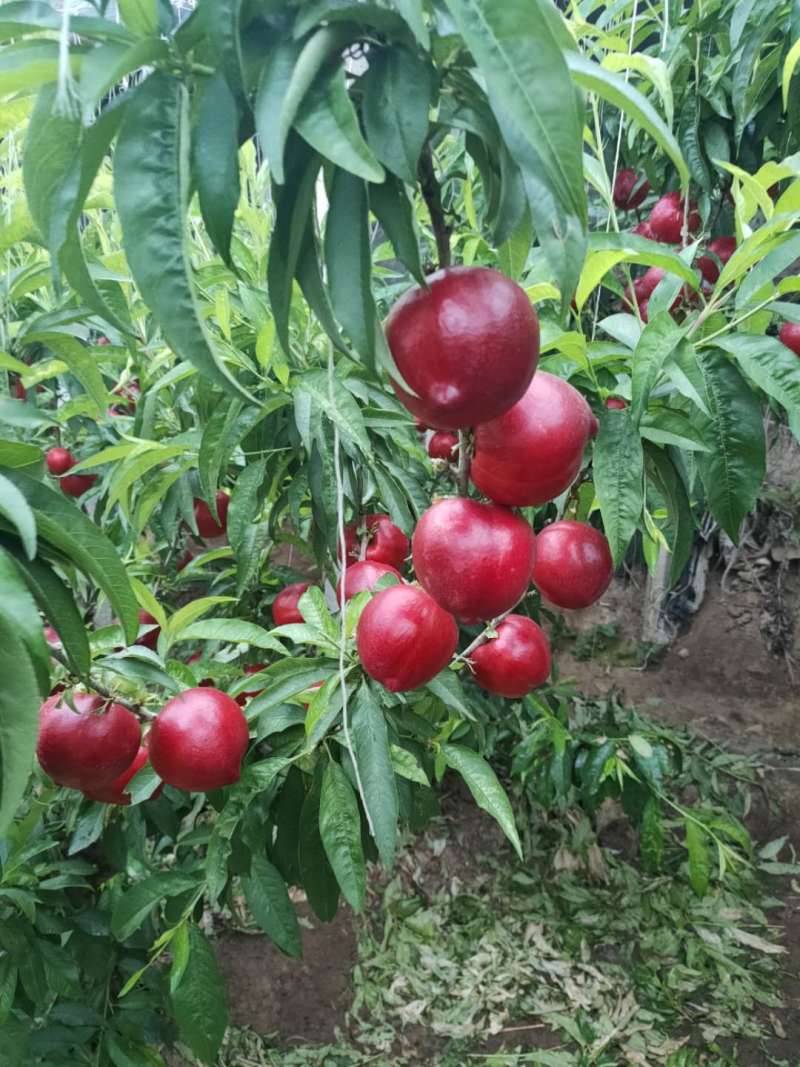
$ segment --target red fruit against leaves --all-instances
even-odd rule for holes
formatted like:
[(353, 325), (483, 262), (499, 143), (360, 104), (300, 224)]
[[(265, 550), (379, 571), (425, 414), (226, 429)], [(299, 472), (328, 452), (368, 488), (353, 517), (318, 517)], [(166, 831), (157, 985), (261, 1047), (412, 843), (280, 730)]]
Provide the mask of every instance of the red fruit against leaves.
[(59, 447), (55, 447), (48, 450), (46, 454), (46, 464), (50, 473), (56, 476), (64, 474), (75, 465), (76, 459), (69, 450)]
[(647, 324), (649, 320), (649, 297), (638, 304), (639, 316), (643, 323)]
[[(239, 694), (235, 699), (241, 708), (251, 699), (261, 694), (264, 690), (247, 691)], [(244, 666), (243, 673), (247, 676), (255, 675), (266, 668), (267, 664), (252, 664)]]
[[(345, 601), (360, 593), (366, 591), (372, 591), (380, 578), (387, 574), (392, 574), (402, 582), (402, 576), (396, 568), (390, 565), (365, 559), (354, 563), (347, 567), (344, 576), (344, 591)], [(337, 591), (337, 600), (341, 600), (342, 581), (340, 580)]]
[(521, 397), (533, 376), (539, 357), (539, 328), (537, 314), (524, 291), (515, 282), (496, 271), (481, 267), (457, 267), (437, 272), (427, 279), (427, 288), (414, 287), (395, 304), (386, 322), (387, 339), (398, 370), (417, 396), (412, 396), (395, 382), (391, 383), (400, 400), (414, 415), (432, 427), (450, 430), (469, 427), (502, 414)]
[(458, 631), (455, 620), (424, 590), (412, 585), (400, 585), (381, 591), (366, 606), (357, 626), (357, 649), (364, 671), (392, 692), (412, 690), (426, 684), (447, 666), (456, 648)]
[(633, 234), (641, 236), (649, 240), (655, 241), (656, 237), (648, 220), (644, 220), (631, 230)]
[(641, 303), (650, 297), (666, 274), (664, 269), (656, 267), (650, 267), (643, 275), (635, 280), (633, 285), (637, 303)]
[(475, 451), (471, 466), (471, 477), (478, 490), (498, 503), (508, 506), (539, 505), (555, 498), (567, 489), (579, 472), (586, 443), (596, 432), (598, 424), (583, 396), (568, 383), (544, 371), (539, 371), (522, 399), (507, 414), (477, 427), (475, 433)]
[(366, 550), (364, 558), (371, 561), (385, 563), (398, 568), (402, 567), (409, 552), (409, 541), (405, 534), (384, 514), (368, 514), (357, 521), (348, 525), (345, 530), (345, 541), (348, 560), (358, 560), (361, 553), (361, 543), (364, 532), (367, 536)]
[(78, 474), (74, 475), (66, 475), (60, 478), (60, 485), (61, 489), (64, 494), (74, 498), (78, 498), (91, 489), (97, 480), (97, 475), (89, 475)]
[(44, 635), (46, 643), (53, 648), (60, 648), (62, 644), (58, 632), (53, 627), (45, 626), (44, 629)]
[(27, 391), (20, 378), (18, 378), (14, 381), (13, 388), (13, 393), (16, 398), (20, 400), (25, 401), (27, 397)]
[(41, 767), (57, 784), (77, 789), (90, 789), (105, 786), (125, 771), (134, 760), (140, 743), (141, 730), (139, 721), (131, 711), (119, 704), (108, 702), (96, 694), (72, 693), (71, 700), (77, 715), (59, 693), (47, 699), (40, 710), (37, 756)]
[(148, 631), (137, 638), (135, 644), (145, 647), (152, 650), (156, 650), (159, 636), (161, 631), (156, 618), (146, 611), (141, 610), (138, 615), (138, 620), (141, 626), (145, 626), (149, 627)]
[[(131, 765), (118, 777), (106, 786), (93, 789), (84, 789), (84, 793), (88, 798), (98, 802), (124, 806), (131, 805), (131, 794), (127, 792), (126, 788), (135, 775), (143, 768), (148, 761), (149, 756), (147, 746), (141, 745)], [(150, 799), (154, 799), (159, 796), (163, 789), (161, 784), (152, 795)]]
[(458, 445), (458, 435), (449, 431), (438, 431), (433, 434), (428, 443), (427, 451), (430, 459), (446, 460), (449, 462), (454, 462), (458, 459), (455, 450)]
[[(716, 238), (708, 244), (708, 252), (713, 253), (723, 267), (727, 263), (737, 248), (737, 243), (734, 237), (729, 236)], [(703, 255), (697, 259), (697, 264), (705, 281), (712, 286), (717, 282), (720, 274), (720, 267), (716, 260), (707, 255)]]
[(225, 535), (227, 526), (227, 516), (230, 499), (228, 495), (221, 490), (216, 493), (215, 501), (219, 518), (219, 524), (214, 518), (206, 502), (198, 498), (194, 500), (194, 516), (200, 536), (207, 540), (215, 539)]
[(301, 623), (305, 621), (298, 607), (299, 600), (303, 594), (310, 586), (311, 582), (301, 582), (291, 584), (283, 589), (276, 597), (272, 606), (272, 616), (276, 626), (297, 623)]
[(586, 524), (562, 519), (543, 529), (537, 537), (537, 556), (533, 574), (533, 582), (545, 598), (556, 606), (567, 609), (585, 608), (596, 602), (608, 588), (613, 574), (613, 561), (607, 540), (601, 532)]
[(182, 572), (192, 561), (194, 557), (194, 552), (190, 549), (187, 550), (180, 560), (176, 563), (176, 573)]
[(551, 656), (549, 640), (543, 630), (532, 620), (524, 616), (511, 614), (497, 627), (497, 636), (474, 650), (470, 660), (476, 682), (490, 692), (509, 698), (520, 698), (543, 684), (549, 676), (551, 667)]
[(423, 434), (428, 431), (428, 426), (420, 419), (415, 419), (415, 427), (418, 432)]
[(795, 323), (786, 322), (782, 326), (779, 332), (779, 338), (782, 343), (797, 355), (800, 356), (800, 323)]
[(414, 533), (412, 547), (414, 568), (421, 585), (444, 609), (466, 624), (492, 619), (513, 607), (522, 597), (529, 585), (535, 556), (535, 537), (529, 524), (508, 509), (458, 497), (441, 500), (428, 509), (420, 520)]
[(613, 196), (615, 206), (624, 211), (632, 210), (640, 206), (646, 198), (650, 190), (650, 186), (648, 180), (631, 169), (624, 169), (618, 172), (614, 185)]
[[(652, 210), (648, 220), (652, 231), (656, 239), (666, 243), (676, 244), (681, 243), (684, 218), (684, 200), (679, 192), (675, 191), (666, 194), (657, 201)], [(689, 205), (688, 232), (691, 236), (700, 229), (701, 221), (696, 202), (690, 200)]]
[(105, 346), (111, 344), (110, 340), (106, 335), (101, 335), (97, 340), (97, 345)]
[(627, 402), (622, 398), (614, 396), (609, 396), (606, 400), (605, 405), (608, 410), (623, 410), (627, 408)]
[(151, 763), (165, 783), (180, 789), (198, 792), (220, 788), (238, 781), (243, 757), (249, 741), (248, 725), (240, 707), (233, 698), (217, 689), (200, 687), (184, 691), (166, 703), (154, 722), (148, 737)]

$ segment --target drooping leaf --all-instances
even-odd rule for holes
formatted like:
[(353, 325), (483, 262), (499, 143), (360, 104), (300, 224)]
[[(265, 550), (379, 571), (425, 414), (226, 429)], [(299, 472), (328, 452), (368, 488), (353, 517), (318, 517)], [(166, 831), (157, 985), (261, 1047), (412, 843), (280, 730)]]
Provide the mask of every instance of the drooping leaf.
[(710, 862), (708, 837), (703, 828), (699, 826), (694, 818), (688, 817), (684, 819), (685, 841), (688, 854), (688, 866), (690, 882), (695, 893), (700, 897), (704, 897), (708, 893), (710, 878)]
[(320, 799), (319, 818), (320, 834), (327, 858), (335, 874), (343, 895), (356, 912), (362, 910), (365, 898), (365, 867), (361, 836), (361, 824), (358, 803), (352, 787), (341, 765), (331, 760), (326, 766), (323, 776)]
[(684, 330), (676, 324), (669, 313), (665, 311), (651, 318), (644, 328), (633, 356), (632, 365), (632, 400), (630, 410), (631, 420), (637, 425), (647, 405), (650, 394), (656, 383), (663, 364), (684, 336)]
[(0, 836), (4, 835), (10, 824), (24, 792), (33, 766), (38, 727), (39, 690), (33, 666), (15, 626), (9, 624), (4, 616), (0, 616), (0, 674), (4, 680), (0, 693)]
[(298, 846), (298, 861), (303, 886), (310, 906), (319, 919), (325, 922), (331, 921), (336, 915), (339, 897), (339, 885), (327, 857), (321, 838), (319, 812), (323, 769), (319, 765), (301, 810)]
[(40, 696), (43, 698), (49, 694), (50, 688), (49, 654), (40, 617), (34, 599), (13, 557), (0, 548), (0, 614), (5, 620), (7, 626), (14, 628), (25, 649), (26, 655), (36, 676)]
[[(362, 81), (364, 122), (369, 145), (383, 164), (401, 180), (411, 183), (416, 182), (419, 157), (428, 133), (428, 116), (433, 90), (434, 73), (429, 63), (409, 49), (394, 43), (390, 48), (370, 52), (368, 72)], [(364, 175), (371, 181), (381, 180)]]
[(593, 467), (595, 488), (599, 500), (605, 533), (610, 546), (615, 566), (620, 563), (639, 523), (643, 505), (643, 453), (640, 435), (627, 410), (604, 412), (601, 417), (600, 428), (595, 444)]
[(506, 793), (490, 765), (479, 755), (471, 749), (461, 745), (448, 743), (441, 746), (441, 752), (447, 765), (461, 775), (479, 807), (491, 815), (498, 823), (521, 859), (522, 850), (512, 808)]
[(397, 841), (398, 801), (386, 722), (381, 707), (366, 680), (356, 692), (351, 709), (350, 726), (353, 747), (374, 832), (375, 841), (384, 867), (390, 868), (394, 859)]
[(213, 1065), (216, 1060), (228, 1022), (227, 993), (224, 980), (219, 971), (214, 952), (202, 932), (193, 924), (189, 928), (189, 952), (183, 976), (171, 996), (172, 1007), (182, 1040), (203, 1063)]
[(297, 958), (302, 955), (300, 928), (294, 908), (289, 898), (287, 887), (278, 870), (264, 856), (252, 855), (250, 866), (250, 873), (241, 880), (248, 906), (259, 925), (282, 951)]
[(197, 116), (193, 146), (193, 165), (202, 215), (213, 244), (225, 262), (231, 266), (230, 247), (234, 217), (240, 194), (240, 181), (238, 159), (238, 111), (235, 98), (222, 74), (218, 72), (202, 83), (197, 106)]
[(118, 940), (125, 941), (135, 933), (158, 903), (164, 900), (199, 888), (198, 877), (178, 871), (169, 871), (152, 875), (137, 883), (116, 899), (111, 916), (111, 931)]
[(235, 99), (241, 99), (244, 95), (244, 80), (241, 38), (241, 14), (244, 0), (198, 0), (198, 14), (201, 19), (219, 71), (224, 77)]
[(325, 258), (331, 302), (335, 316), (357, 351), (370, 367), (374, 365), (375, 349), (376, 312), (371, 286), (372, 265), (369, 238), (367, 190), (364, 181), (338, 168), (332, 180), (325, 234)]
[(0, 515), (8, 521), (17, 531), (28, 559), (33, 560), (36, 555), (37, 541), (37, 535), (35, 518), (24, 496), (14, 484), (0, 473)]

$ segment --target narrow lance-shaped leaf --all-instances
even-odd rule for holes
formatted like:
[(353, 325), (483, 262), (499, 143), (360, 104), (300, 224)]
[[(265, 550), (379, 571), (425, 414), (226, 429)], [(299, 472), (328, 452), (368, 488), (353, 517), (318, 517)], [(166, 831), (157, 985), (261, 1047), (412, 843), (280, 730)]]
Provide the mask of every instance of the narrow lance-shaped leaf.
[[(429, 112), (433, 90), (433, 71), (430, 65), (411, 50), (394, 43), (390, 48), (371, 51), (369, 55), (369, 69), (362, 82), (363, 94), (363, 114), (368, 143), (382, 163), (399, 178), (410, 183), (416, 182), (419, 157), (428, 134)], [(367, 176), (370, 181), (381, 180)]]
[(331, 761), (326, 766), (323, 777), (320, 801), (319, 821), (321, 837), (325, 851), (343, 894), (354, 910), (359, 911), (363, 908), (365, 897), (365, 867), (361, 836), (361, 824), (358, 803), (352, 787), (344, 771), (338, 763)]
[(240, 179), (238, 157), (238, 111), (235, 98), (224, 77), (218, 72), (201, 84), (193, 144), (193, 165), (202, 215), (213, 244), (225, 262), (231, 267), (230, 246), (235, 213), (240, 194)]
[(602, 413), (600, 429), (595, 444), (593, 466), (595, 488), (599, 501), (605, 531), (615, 565), (619, 564), (638, 526), (643, 506), (643, 451), (640, 435), (627, 410)]
[(25, 648), (25, 652), (35, 674), (40, 696), (45, 697), (50, 691), (49, 655), (42, 624), (36, 605), (27, 585), (12, 556), (0, 549), (0, 616), (4, 618), (7, 626), (13, 627)]
[(254, 855), (251, 859), (250, 874), (242, 878), (242, 885), (249, 908), (259, 925), (281, 950), (291, 956), (298, 957), (302, 955), (300, 929), (294, 908), (289, 898), (287, 887), (278, 870), (264, 856)]
[(383, 712), (366, 680), (356, 692), (353, 702), (350, 726), (355, 757), (358, 766), (377, 847), (384, 867), (389, 868), (394, 860), (397, 840), (398, 798), (386, 724)]
[(189, 928), (189, 954), (181, 980), (172, 992), (172, 1006), (181, 1039), (202, 1062), (208, 1065), (215, 1064), (228, 1022), (227, 997), (225, 982), (219, 971), (214, 952), (200, 930), (192, 924)]
[(38, 717), (36, 713), (40, 701), (36, 678), (31, 662), (14, 626), (8, 624), (4, 617), (0, 617), (0, 675), (4, 680), (0, 693), (0, 837), (5, 833), (23, 796), (33, 764), (38, 728)]
[(471, 749), (461, 745), (448, 743), (441, 746), (441, 752), (447, 765), (461, 775), (479, 807), (486, 811), (497, 821), (518, 854), (522, 859), (522, 850), (512, 808), (505, 791), (491, 767), (484, 759)]
[(335, 315), (356, 350), (370, 367), (375, 364), (376, 312), (371, 286), (372, 263), (369, 239), (368, 200), (364, 182), (343, 170), (337, 170), (332, 181), (325, 236), (325, 259), (331, 301)]

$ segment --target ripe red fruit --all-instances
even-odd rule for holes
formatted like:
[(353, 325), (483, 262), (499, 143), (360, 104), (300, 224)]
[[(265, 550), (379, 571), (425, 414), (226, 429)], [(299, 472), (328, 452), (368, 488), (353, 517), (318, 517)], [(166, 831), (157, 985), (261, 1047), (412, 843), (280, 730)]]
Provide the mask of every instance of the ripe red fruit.
[(454, 462), (458, 459), (454, 450), (458, 445), (458, 435), (449, 431), (437, 431), (433, 435), (428, 443), (427, 451), (430, 458)]
[(16, 398), (20, 400), (25, 401), (27, 397), (27, 391), (20, 378), (18, 378), (14, 381), (13, 388), (13, 393)]
[(498, 503), (508, 506), (539, 505), (555, 498), (567, 489), (579, 472), (586, 443), (597, 432), (598, 424), (583, 396), (565, 381), (546, 372), (539, 371), (522, 399), (507, 414), (476, 427), (474, 455), (471, 466), (471, 477), (478, 490)]
[(537, 314), (524, 291), (515, 282), (496, 271), (481, 267), (456, 267), (437, 272), (427, 279), (427, 287), (413, 287), (394, 305), (386, 324), (387, 339), (399, 372), (417, 395), (412, 396), (393, 380), (392, 384), (400, 400), (414, 415), (432, 427), (451, 430), (468, 427), (503, 413), (521, 397), (533, 376), (539, 358), (539, 328)]
[(649, 320), (649, 297), (638, 304), (639, 315), (643, 323), (647, 324)]
[(45, 626), (44, 629), (44, 635), (46, 643), (53, 648), (61, 648), (61, 641), (58, 632), (53, 627)]
[(357, 627), (357, 649), (364, 671), (392, 692), (412, 690), (426, 684), (448, 665), (456, 647), (459, 632), (454, 619), (423, 590), (413, 585), (400, 585), (381, 591), (369, 603), (362, 614)]
[[(242, 707), (251, 699), (261, 694), (264, 690), (260, 690), (248, 691), (241, 693), (235, 698), (238, 705)], [(255, 675), (266, 668), (266, 664), (253, 664), (245, 665), (242, 672), (247, 676)]]
[(624, 169), (618, 172), (613, 189), (613, 197), (616, 208), (626, 211), (633, 210), (641, 205), (646, 198), (650, 190), (650, 186), (648, 180), (631, 169)]
[(508, 509), (459, 497), (441, 500), (426, 511), (417, 525), (412, 542), (413, 562), (417, 577), (424, 589), (446, 610), (465, 623), (469, 624), (494, 618), (515, 605), (529, 586), (535, 555), (535, 537), (529, 524)]
[(543, 529), (537, 537), (537, 556), (532, 580), (544, 597), (556, 606), (567, 609), (585, 608), (597, 601), (607, 589), (613, 574), (613, 561), (607, 540), (601, 532), (586, 524), (570, 520), (561, 520)]
[(428, 426), (423, 421), (419, 419), (415, 419), (415, 428), (419, 433), (424, 434), (428, 430)]
[[(723, 266), (727, 263), (737, 248), (737, 242), (733, 236), (716, 238), (708, 244), (708, 251), (714, 254)], [(720, 274), (720, 268), (717, 262), (708, 255), (703, 255), (697, 259), (697, 264), (705, 281), (712, 286), (716, 283)]]
[(159, 636), (161, 631), (157, 619), (145, 610), (140, 610), (138, 616), (138, 620), (141, 625), (153, 627), (136, 639), (135, 644), (145, 647), (152, 650), (156, 650)]
[(520, 698), (543, 684), (549, 675), (551, 667), (551, 656), (549, 640), (543, 630), (532, 619), (512, 613), (497, 628), (498, 636), (475, 649), (470, 659), (475, 679), (487, 691), (509, 698)]
[(187, 550), (180, 560), (176, 563), (176, 573), (182, 572), (192, 561), (194, 557), (194, 552), (190, 549)]
[(650, 267), (643, 275), (635, 280), (633, 284), (636, 297), (637, 303), (641, 303), (650, 297), (666, 274), (664, 269), (657, 267)]
[[(402, 583), (402, 576), (396, 568), (390, 565), (365, 559), (354, 563), (347, 567), (343, 578), (345, 599), (348, 600), (359, 593), (372, 590), (380, 578), (387, 574), (395, 575)], [(340, 580), (337, 592), (337, 600), (341, 601), (342, 580)]]
[(220, 788), (239, 780), (242, 760), (249, 741), (248, 725), (240, 707), (232, 697), (216, 689), (198, 687), (185, 691), (168, 701), (155, 720), (149, 735), (150, 759), (155, 770), (166, 783), (180, 789), (199, 792)]
[(48, 450), (46, 454), (46, 464), (50, 473), (56, 476), (63, 475), (74, 466), (77, 461), (70, 451), (64, 448), (59, 447), (55, 447)]
[(310, 586), (311, 582), (301, 582), (288, 585), (276, 596), (272, 606), (272, 614), (275, 625), (279, 626), (294, 623), (301, 623), (305, 621), (298, 608), (298, 602), (302, 595)]
[(368, 514), (345, 528), (345, 539), (347, 559), (359, 560), (362, 536), (359, 529), (365, 529), (368, 537), (364, 559), (384, 563), (398, 568), (402, 567), (409, 552), (409, 541), (405, 534), (384, 514)]
[[(141, 745), (131, 765), (119, 776), (106, 786), (83, 790), (84, 794), (90, 799), (103, 803), (126, 806), (131, 804), (131, 794), (126, 792), (126, 788), (135, 775), (144, 767), (149, 757), (146, 745)], [(160, 784), (149, 799), (155, 799), (164, 789)]]
[(71, 698), (76, 714), (58, 692), (44, 702), (40, 710), (37, 756), (41, 767), (57, 784), (77, 789), (90, 789), (105, 786), (125, 771), (135, 758), (140, 742), (141, 730), (139, 721), (131, 711), (117, 703), (109, 703), (97, 694), (73, 693)]
[(797, 355), (800, 356), (800, 323), (785, 322), (782, 326), (779, 332), (779, 338), (782, 343)]
[(64, 494), (74, 498), (79, 498), (93, 486), (97, 480), (97, 475), (89, 475), (78, 474), (74, 475), (66, 475), (60, 478), (60, 488)]
[(655, 241), (656, 237), (648, 220), (643, 220), (631, 231), (633, 234), (641, 236), (647, 239)]
[(221, 490), (216, 493), (216, 505), (219, 518), (219, 525), (215, 520), (206, 502), (198, 498), (194, 500), (194, 516), (200, 536), (207, 540), (222, 537), (226, 533), (227, 523), (227, 516), (230, 500), (229, 496)]
[[(649, 216), (649, 224), (656, 239), (666, 243), (677, 244), (681, 242), (684, 218), (684, 200), (679, 192), (674, 191), (664, 195), (656, 202)], [(688, 234), (693, 235), (700, 229), (701, 221), (696, 202), (689, 201)]]
[(623, 410), (627, 408), (627, 402), (622, 398), (614, 396), (609, 396), (606, 400), (605, 407), (610, 410)]

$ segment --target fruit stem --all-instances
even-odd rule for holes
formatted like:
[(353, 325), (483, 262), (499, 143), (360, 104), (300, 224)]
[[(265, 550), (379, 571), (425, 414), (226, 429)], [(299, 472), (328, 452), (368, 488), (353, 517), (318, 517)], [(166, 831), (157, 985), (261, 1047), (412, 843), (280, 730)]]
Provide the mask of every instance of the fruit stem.
[(470, 470), (471, 436), (469, 431), (458, 430), (458, 465), (456, 475), (458, 494), (464, 498), (468, 495), (469, 475)]
[(470, 654), (489, 640), (489, 633), (497, 628), (515, 609), (512, 607), (494, 619), (490, 621), (484, 629), (468, 646), (464, 651), (455, 656), (453, 662), (467, 661)]
[[(109, 690), (92, 679), (87, 678), (85, 682), (92, 690), (105, 699), (111, 701), (120, 705), (138, 716), (149, 718), (155, 717), (152, 713), (146, 712), (138, 705), (133, 705), (118, 697)], [(49, 648), (49, 655), (63, 666), (70, 672), (70, 666), (65, 656), (56, 649)]]
[(421, 153), (418, 172), (421, 191), (430, 215), (431, 223), (437, 244), (438, 266), (440, 270), (451, 266), (450, 229), (447, 224), (441, 198), (440, 188), (435, 173), (432, 150), (427, 142)]

